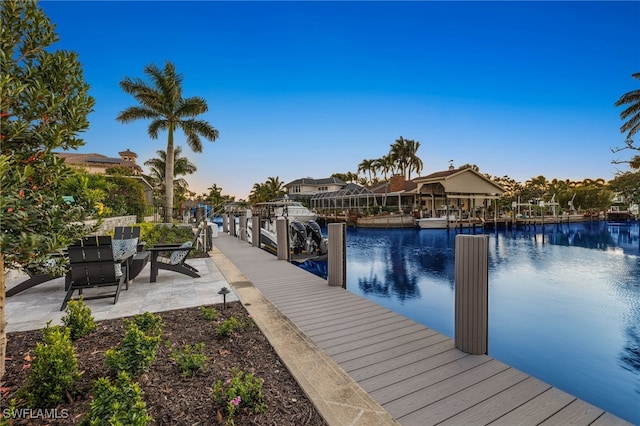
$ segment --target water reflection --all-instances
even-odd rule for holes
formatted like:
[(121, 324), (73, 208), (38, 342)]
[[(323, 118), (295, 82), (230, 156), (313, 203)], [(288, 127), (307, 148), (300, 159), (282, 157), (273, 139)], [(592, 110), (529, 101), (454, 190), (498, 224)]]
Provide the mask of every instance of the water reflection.
[[(637, 408), (640, 389), (640, 243), (638, 223), (616, 224), (595, 222), (489, 232), (490, 314), (490, 355), (634, 423), (640, 424), (640, 412)], [(347, 288), (451, 337), (453, 326), (454, 257), (456, 233), (452, 231), (407, 229), (399, 230), (351, 229), (347, 229)]]
[(418, 271), (411, 266), (414, 254), (409, 248), (415, 246), (415, 234), (403, 232), (399, 230), (356, 230), (350, 232), (347, 242), (349, 253), (349, 247), (356, 248), (364, 248), (363, 253), (353, 256), (363, 260), (368, 259), (372, 260), (368, 275), (358, 277), (358, 286), (364, 294), (386, 297), (393, 296), (401, 301), (420, 297), (420, 290), (417, 285), (418, 279)]

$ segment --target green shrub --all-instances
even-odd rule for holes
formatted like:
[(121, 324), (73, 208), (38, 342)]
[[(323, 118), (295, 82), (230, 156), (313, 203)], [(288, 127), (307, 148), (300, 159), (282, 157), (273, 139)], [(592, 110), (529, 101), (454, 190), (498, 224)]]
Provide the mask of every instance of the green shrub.
[(237, 331), (241, 331), (246, 325), (241, 321), (232, 316), (228, 319), (223, 321), (216, 326), (216, 332), (219, 337), (228, 337)]
[(213, 321), (218, 319), (220, 315), (219, 311), (217, 311), (215, 307), (208, 308), (203, 306), (200, 306), (199, 308), (206, 320)]
[(79, 378), (78, 366), (72, 343), (69, 329), (57, 326), (49, 327), (49, 321), (46, 328), (42, 330), (43, 336), (43, 342), (36, 345), (28, 376), (25, 385), (18, 393), (19, 399), (24, 399), (29, 408), (51, 408), (62, 402), (66, 393), (70, 391)]
[(63, 324), (70, 330), (70, 336), (72, 340), (76, 340), (93, 332), (97, 329), (97, 326), (92, 315), (91, 309), (84, 303), (83, 296), (81, 296), (79, 300), (69, 300), (65, 310), (66, 315), (61, 319)]
[(160, 243), (167, 244), (182, 243), (193, 240), (194, 236), (192, 229), (188, 226), (168, 226), (160, 224), (150, 224), (142, 223), (141, 226), (141, 231), (140, 240), (145, 242), (148, 247)]
[(233, 419), (236, 412), (246, 409), (249, 413), (260, 413), (266, 411), (266, 406), (262, 392), (263, 380), (250, 373), (245, 373), (234, 367), (231, 372), (231, 377), (223, 381), (219, 379), (213, 386), (212, 396), (215, 404), (223, 406), (229, 419), (229, 423), (233, 424)]
[(112, 386), (108, 378), (100, 378), (94, 382), (92, 393), (93, 397), (90, 406), (90, 410), (88, 416), (83, 420), (82, 424), (86, 426), (145, 426), (152, 422), (152, 418), (148, 415), (145, 402), (142, 397), (142, 391), (137, 383), (132, 383), (127, 373), (121, 372)]
[(143, 313), (135, 316), (131, 319), (124, 320), (125, 327), (130, 324), (133, 324), (139, 329), (146, 334), (150, 336), (160, 336), (164, 327), (164, 323), (161, 316), (148, 312)]
[(152, 336), (146, 334), (133, 322), (129, 322), (125, 325), (126, 329), (125, 335), (121, 343), (105, 352), (105, 363), (114, 373), (127, 372), (129, 375), (134, 376), (146, 369), (154, 362), (160, 342), (160, 335)]
[(193, 345), (186, 344), (181, 348), (174, 343), (170, 349), (171, 353), (171, 357), (176, 363), (182, 375), (186, 377), (197, 373), (206, 369), (207, 358), (204, 352), (205, 350), (205, 346), (203, 342)]

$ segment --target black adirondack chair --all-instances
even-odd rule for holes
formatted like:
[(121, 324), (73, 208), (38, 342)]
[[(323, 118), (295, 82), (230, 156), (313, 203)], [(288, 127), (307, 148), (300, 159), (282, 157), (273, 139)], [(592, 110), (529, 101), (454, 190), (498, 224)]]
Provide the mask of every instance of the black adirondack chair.
[(137, 253), (131, 261), (129, 273), (129, 279), (132, 280), (136, 278), (149, 261), (152, 253), (144, 250), (145, 242), (140, 242), (140, 226), (123, 226), (123, 227), (114, 227), (114, 240), (130, 239), (137, 238), (138, 240), (137, 249)]
[(69, 259), (69, 271), (67, 275), (67, 291), (60, 310), (64, 310), (69, 300), (71, 300), (74, 292), (78, 291), (79, 295), (83, 295), (83, 290), (104, 287), (115, 287), (115, 291), (108, 293), (101, 292), (94, 295), (84, 296), (85, 300), (114, 297), (113, 304), (117, 303), (120, 292), (123, 286), (128, 287), (127, 273), (128, 269), (123, 266), (118, 274), (116, 265), (123, 262), (115, 260), (111, 243), (111, 237), (107, 236), (85, 238), (77, 244), (68, 247), (67, 252)]
[[(157, 244), (150, 248), (151, 254), (151, 265), (150, 282), (156, 282), (159, 269), (169, 270), (187, 275), (194, 278), (199, 278), (198, 270), (185, 262), (188, 255), (196, 246), (199, 237), (204, 228), (200, 227), (194, 237), (193, 241), (189, 241), (182, 244)], [(169, 257), (160, 256), (160, 254), (168, 254)]]

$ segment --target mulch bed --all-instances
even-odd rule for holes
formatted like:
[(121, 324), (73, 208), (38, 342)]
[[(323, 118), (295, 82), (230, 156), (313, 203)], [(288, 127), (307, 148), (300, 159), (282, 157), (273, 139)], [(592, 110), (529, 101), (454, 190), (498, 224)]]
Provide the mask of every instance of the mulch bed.
[[(143, 391), (147, 409), (155, 425), (220, 425), (219, 411), (223, 412), (223, 407), (214, 405), (211, 395), (212, 386), (218, 380), (228, 379), (230, 370), (234, 367), (263, 379), (263, 392), (267, 408), (262, 414), (237, 414), (234, 419), (236, 425), (318, 426), (325, 425), (324, 421), (253, 321), (250, 327), (227, 338), (218, 338), (215, 329), (216, 321), (207, 320), (198, 307), (159, 313), (165, 324), (160, 348), (156, 360), (150, 368), (135, 379)], [(14, 425), (67, 425), (78, 424), (89, 410), (90, 394), (93, 381), (100, 377), (114, 377), (104, 363), (104, 351), (117, 345), (124, 336), (123, 319), (99, 321), (97, 331), (74, 342), (75, 351), (82, 376), (72, 395), (68, 395), (68, 401), (56, 407), (59, 413), (67, 409), (68, 419), (19, 419), (14, 421)], [(37, 342), (41, 342), (42, 334), (38, 331), (8, 333), (6, 372), (3, 379), (0, 411), (4, 409), (17, 390), (26, 380), (29, 370), (25, 368)], [(208, 365), (207, 371), (192, 377), (183, 377), (175, 364), (170, 358), (169, 349), (165, 342), (175, 343), (179, 345), (205, 342)], [(228, 303), (224, 311), (222, 305), (214, 305), (221, 315), (221, 320), (233, 316), (237, 318), (248, 318), (247, 312), (240, 302)]]

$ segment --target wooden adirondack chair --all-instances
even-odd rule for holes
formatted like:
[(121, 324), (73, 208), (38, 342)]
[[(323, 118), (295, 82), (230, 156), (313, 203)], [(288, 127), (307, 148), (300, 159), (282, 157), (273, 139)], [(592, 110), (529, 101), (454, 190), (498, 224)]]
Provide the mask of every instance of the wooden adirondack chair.
[(114, 292), (106, 294), (102, 292), (94, 295), (84, 296), (85, 300), (114, 297), (113, 304), (117, 303), (122, 286), (128, 287), (127, 268), (121, 268), (118, 274), (116, 266), (123, 262), (114, 259), (113, 251), (111, 243), (111, 237), (107, 236), (87, 237), (77, 244), (68, 247), (67, 252), (69, 259), (69, 271), (67, 275), (67, 291), (60, 310), (64, 310), (69, 300), (71, 300), (74, 292), (78, 291), (83, 296), (83, 290), (104, 287), (115, 287)]
[[(162, 269), (169, 270), (187, 275), (194, 278), (199, 278), (198, 270), (185, 262), (186, 259), (191, 250), (195, 249), (198, 239), (203, 231), (204, 227), (199, 227), (192, 241), (188, 241), (182, 244), (157, 244), (150, 248), (151, 254), (151, 267), (150, 282), (156, 282), (158, 270)], [(161, 257), (160, 253), (169, 254), (169, 257)]]

